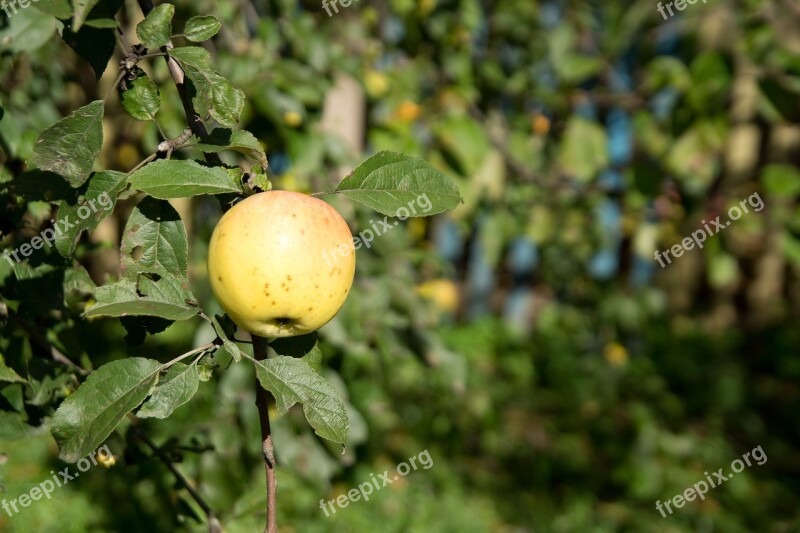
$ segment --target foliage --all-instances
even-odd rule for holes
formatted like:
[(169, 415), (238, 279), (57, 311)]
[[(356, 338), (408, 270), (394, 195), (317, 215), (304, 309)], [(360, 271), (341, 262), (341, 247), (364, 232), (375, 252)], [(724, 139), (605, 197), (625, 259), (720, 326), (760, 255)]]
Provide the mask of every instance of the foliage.
[[(796, 362), (800, 244), (797, 41), (790, 30), (797, 16), (784, 2), (697, 3), (665, 22), (653, 4), (452, 0), (398, 0), (354, 3), (330, 17), (319, 4), (292, 0), (160, 3), (145, 20), (132, 1), (41, 1), (0, 22), (0, 169), (3, 245), (25, 261), (0, 261), (0, 459), (0, 481), (13, 499), (58, 467), (51, 431), (65, 460), (76, 461), (107, 440), (118, 461), (108, 468), (96, 468), (36, 507), (0, 521), (10, 531), (57, 530), (202, 530), (207, 517), (134, 430), (145, 430), (209, 501), (227, 531), (253, 531), (263, 524), (263, 471), (253, 385), (256, 379), (277, 398), (273, 427), (278, 462), (279, 524), (298, 531), (692, 530), (789, 531), (798, 528)], [(274, 343), (278, 357), (257, 364), (209, 293), (204, 261), (212, 224), (235, 198), (273, 187), (322, 194), (344, 214), (357, 234), (426, 193), (436, 217), (403, 221), (359, 252), (356, 284), (341, 315), (301, 346)], [(357, 80), (366, 100), (366, 158), (321, 126), (342, 78)], [(663, 519), (653, 507), (760, 444), (770, 459)], [(327, 518), (319, 506), (426, 448), (434, 464)], [(757, 191), (765, 205), (662, 269), (652, 258)], [(75, 225), (25, 258), (22, 246), (67, 217)], [(168, 52), (186, 73), (185, 95), (174, 84), (160, 49)], [(113, 204), (82, 219), (80, 208), (105, 193)], [(188, 101), (210, 132), (200, 135), (184, 108)]]

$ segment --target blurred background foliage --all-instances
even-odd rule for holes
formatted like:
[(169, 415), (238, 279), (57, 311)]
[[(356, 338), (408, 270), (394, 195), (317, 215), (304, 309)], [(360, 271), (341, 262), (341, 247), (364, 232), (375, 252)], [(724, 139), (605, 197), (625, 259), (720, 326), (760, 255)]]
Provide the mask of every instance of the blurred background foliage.
[[(756, 531), (787, 532), (800, 530), (800, 386), (800, 205), (800, 107), (800, 9), (792, 0), (697, 2), (665, 22), (653, 1), (359, 0), (329, 15), (316, 0), (179, 0), (177, 19), (211, 13), (223, 22), (222, 32), (206, 45), (217, 69), (248, 95), (243, 125), (266, 144), (275, 187), (308, 192), (331, 189), (366, 153), (389, 149), (424, 157), (456, 179), (466, 202), (451, 215), (408, 220), (360, 251), (354, 291), (340, 315), (320, 332), (328, 376), (349, 400), (352, 435), (344, 453), (314, 436), (297, 410), (275, 421), (281, 531)], [(52, 216), (45, 186), (26, 189), (12, 181), (30, 157), (37, 132), (78, 107), (105, 95), (117, 73), (112, 61), (101, 78), (56, 35), (70, 32), (34, 7), (0, 20), (0, 158), (6, 213), (0, 216), (2, 234), (33, 229)], [(140, 424), (170, 454), (211, 504), (228, 532), (261, 530), (264, 488), (250, 367), (224, 362), (193, 400), (167, 420)], [(97, 468), (10, 519), (0, 512), (0, 529), (7, 531), (202, 531), (202, 511), (125, 425), (109, 439), (117, 464)], [(178, 323), (132, 347), (118, 321), (78, 319), (85, 302), (79, 280), (24, 283), (0, 260), (3, 294), (31, 299), (22, 313), (50, 340), (91, 368), (118, 358), (142, 355), (164, 361), (214, 336), (202, 320)], [(13, 499), (64, 466), (44, 423), (74, 382), (65, 369), (59, 374), (43, 358), (27, 383), (0, 383), (3, 409), (21, 411), (22, 398), (39, 398), (40, 412), (26, 406), (30, 426), (22, 429), (0, 419), (0, 496)], [(162, 140), (152, 123), (135, 122), (112, 97), (106, 111), (102, 167), (128, 172)], [(221, 209), (212, 199), (175, 202), (190, 232), (193, 289), (205, 308), (217, 309), (206, 280), (205, 247)], [(80, 260), (97, 284), (117, 276), (119, 233), (133, 204), (128, 200), (78, 247)], [(766, 204), (662, 270), (652, 257), (756, 191)], [(655, 507), (760, 444), (769, 459), (664, 519)], [(327, 518), (318, 506), (427, 448), (434, 464)], [(180, 101), (161, 60), (141, 65), (160, 86), (165, 104), (157, 120), (171, 138), (186, 128)], [(8, 362), (30, 357), (43, 349), (11, 319), (3, 324), (0, 349)], [(370, 227), (377, 214), (337, 198), (330, 199), (358, 232)], [(128, 1), (118, 17), (130, 37), (142, 14)]]

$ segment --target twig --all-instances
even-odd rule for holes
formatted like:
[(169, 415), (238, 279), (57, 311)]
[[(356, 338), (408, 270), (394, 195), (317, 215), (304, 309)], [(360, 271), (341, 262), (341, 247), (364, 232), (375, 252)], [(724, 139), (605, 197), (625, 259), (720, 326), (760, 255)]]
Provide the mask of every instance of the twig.
[(149, 156), (142, 161), (127, 173), (128, 177), (129, 176), (138, 170), (152, 161), (156, 158), (158, 154), (154, 153)]
[(181, 135), (173, 139), (167, 139), (159, 144), (157, 148), (157, 152), (163, 152), (170, 154), (176, 149), (183, 147), (189, 139), (191, 139), (193, 133), (191, 129), (187, 128)]
[(111, 95), (117, 87), (127, 73), (125, 70), (121, 70), (115, 80), (112, 84), (104, 97), (103, 101), (106, 102)]
[(157, 128), (162, 138), (162, 139), (166, 140), (169, 138), (157, 120), (154, 119), (153, 121)]
[[(161, 47), (161, 52), (165, 54), (165, 58), (169, 70), (177, 89), (182, 102), (187, 119), (188, 124), (194, 134), (201, 138), (205, 138), (208, 134), (200, 116), (195, 110), (189, 96), (185, 82), (185, 73), (179, 63), (169, 55), (169, 51), (173, 46), (170, 41), (166, 46)], [(137, 0), (140, 8), (145, 17), (154, 9), (153, 1), (149, 0)], [(206, 153), (205, 156), (207, 161), (213, 164), (222, 164), (218, 155), (214, 153)]]
[[(256, 377), (256, 405), (259, 413), (262, 441), (262, 451), (264, 459), (267, 489), (267, 520), (265, 533), (277, 533), (276, 504), (277, 488), (275, 474), (275, 463), (274, 450), (269, 417), (269, 393), (260, 384)], [(252, 335), (254, 356), (257, 361), (262, 361), (268, 358), (267, 348), (265, 339), (256, 335)]]
[(138, 56), (138, 60), (156, 57), (167, 57), (167, 54), (163, 52), (158, 52), (156, 53), (150, 53)]
[(181, 361), (195, 354), (207, 351), (215, 347), (216, 345), (213, 341), (183, 354), (175, 358), (168, 362), (163, 365), (162, 370), (166, 369), (170, 367), (176, 363)]
[[(131, 426), (133, 431), (140, 440), (146, 444), (169, 469), (173, 474), (186, 488), (191, 496), (207, 515), (209, 529), (209, 533), (222, 533), (223, 529), (213, 510), (210, 506), (178, 469), (167, 455), (143, 432), (142, 432), (135, 423)], [(131, 419), (135, 422), (139, 421), (131, 414)]]

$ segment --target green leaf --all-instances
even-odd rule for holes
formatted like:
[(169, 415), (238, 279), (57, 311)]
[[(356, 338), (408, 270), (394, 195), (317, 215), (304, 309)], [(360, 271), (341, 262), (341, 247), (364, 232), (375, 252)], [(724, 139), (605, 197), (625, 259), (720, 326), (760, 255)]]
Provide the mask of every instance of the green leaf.
[(446, 175), (432, 166), (425, 160), (394, 152), (384, 151), (376, 154), (364, 161), (348, 176), (340, 183), (335, 192), (362, 203), (383, 214), (403, 218), (428, 216), (456, 208), (462, 201), (458, 188)]
[(705, 193), (715, 180), (720, 166), (720, 153), (728, 139), (728, 128), (727, 119), (709, 118), (700, 118), (674, 141), (664, 159), (668, 169), (685, 187), (684, 192), (693, 195), (700, 195)]
[(53, 417), (51, 431), (59, 446), (61, 460), (73, 463), (86, 456), (97, 448), (112, 432), (126, 415), (142, 403), (158, 380), (159, 371), (162, 366), (158, 361), (142, 358), (127, 358), (104, 365), (91, 374), (83, 384), (60, 405)]
[(197, 111), (203, 116), (208, 115), (225, 127), (234, 127), (239, 120), (244, 104), (245, 97), (242, 91), (233, 87), (229, 81), (213, 70), (210, 64), (210, 54), (204, 48), (191, 46), (174, 49), (169, 53), (179, 61), (194, 86), (196, 93), (193, 99)]
[(192, 160), (158, 160), (143, 167), (131, 175), (129, 181), (133, 187), (157, 198), (163, 199), (187, 197), (206, 194), (235, 193), (241, 192), (241, 187), (224, 168), (203, 166)]
[(172, 32), (172, 28), (171, 23), (175, 13), (175, 9), (174, 5), (165, 3), (160, 5), (150, 12), (146, 18), (137, 25), (136, 32), (141, 42), (149, 49), (158, 49), (167, 44), (170, 40)]
[(318, 336), (316, 331), (309, 334), (291, 337), (278, 338), (269, 343), (273, 350), (279, 355), (300, 358), (311, 366), (316, 372), (320, 372), (323, 357), (321, 351), (318, 346)]
[(0, 440), (9, 440), (23, 438), (32, 435), (37, 429), (29, 425), (24, 421), (19, 413), (0, 411)]
[(101, 78), (107, 67), (114, 53), (116, 45), (116, 39), (114, 31), (107, 28), (99, 28), (89, 22), (78, 32), (73, 31), (71, 27), (72, 21), (67, 21), (62, 33), (62, 37), (66, 44), (91, 65), (97, 80)]
[(791, 234), (788, 233), (784, 234), (781, 244), (781, 247), (789, 263), (793, 265), (797, 268), (800, 267), (800, 240), (793, 238)]
[(73, 0), (73, 5), (74, 9), (73, 13), (73, 23), (74, 31), (78, 32), (84, 23), (88, 14), (100, 0)]
[(228, 339), (224, 339), (221, 347), (235, 362), (239, 362), (241, 359), (241, 351), (236, 343)]
[(766, 191), (771, 195), (786, 198), (793, 198), (800, 194), (800, 172), (793, 165), (771, 164), (766, 166), (762, 169), (761, 176)]
[(198, 370), (198, 374), (200, 381), (204, 382), (208, 382), (213, 376), (213, 371), (215, 367), (209, 364), (204, 364), (204, 360), (201, 360), (197, 366)]
[(559, 77), (568, 83), (577, 84), (592, 76), (596, 75), (602, 71), (604, 64), (603, 60), (597, 57), (570, 53), (564, 57), (563, 61), (558, 62), (554, 66)]
[(64, 296), (64, 306), (77, 312), (82, 312), (84, 302), (90, 298), (93, 298), (96, 290), (96, 286), (86, 269), (81, 264), (66, 270), (64, 274), (63, 288)]
[(72, 6), (70, 0), (38, 0), (35, 5), (36, 9), (42, 12), (50, 15), (56, 18), (64, 20), (72, 17)]
[[(126, 331), (124, 339), (127, 346), (132, 347), (141, 346), (145, 341), (148, 335), (155, 335), (164, 331), (172, 325), (174, 321), (154, 316), (121, 316), (120, 323)], [(96, 291), (96, 289), (92, 291), (93, 296)]]
[(98, 2), (94, 2), (96, 5), (86, 13), (82, 26), (103, 29), (114, 29), (119, 25), (115, 17), (124, 5), (124, 0), (102, 0)]
[(8, 382), (13, 383), (17, 382), (22, 383), (26, 382), (27, 380), (23, 378), (13, 369), (7, 366), (6, 366), (4, 358), (0, 353), (0, 382)]
[(449, 115), (440, 123), (434, 125), (434, 131), (438, 140), (455, 163), (458, 170), (463, 176), (470, 176), (478, 170), (491, 148), (491, 142), (487, 133), (486, 126), (471, 117), (462, 115)]
[(75, 111), (72, 115), (61, 120), (41, 133), (38, 138), (34, 149), (33, 162), (39, 169), (61, 174), (72, 187), (79, 187), (88, 179), (93, 165), (102, 148), (103, 142), (102, 120), (104, 113), (103, 101), (97, 100)]
[(103, 18), (97, 18), (99, 19), (88, 20), (85, 22), (85, 26), (100, 29), (113, 29), (120, 25), (118, 23), (115, 19)]
[(255, 363), (258, 378), (262, 386), (273, 394), (280, 414), (284, 414), (296, 403), (302, 403), (305, 416), (317, 434), (324, 438), (343, 444), (346, 442), (349, 429), (349, 421), (344, 403), (333, 386), (304, 361), (292, 357), (279, 356)]
[(132, 117), (141, 120), (153, 120), (161, 105), (160, 93), (157, 87), (140, 67), (136, 67), (132, 72), (134, 79), (127, 78), (120, 84), (118, 89), (123, 107)]
[(265, 169), (267, 165), (257, 164), (252, 166), (249, 173), (244, 181), (244, 185), (248, 191), (252, 191), (254, 193), (268, 191), (272, 190), (272, 184), (268, 177)]
[(315, 372), (320, 373), (322, 366), (323, 356), (321, 351), (316, 345), (313, 350), (310, 351), (300, 359), (307, 363)]
[(149, 272), (160, 269), (185, 278), (187, 274), (188, 254), (188, 242), (185, 227), (176, 210), (167, 202), (147, 197), (136, 206), (130, 216), (124, 230), (121, 247), (120, 274), (127, 279), (136, 279), (139, 272)]
[[(219, 337), (223, 342), (222, 348), (238, 363), (241, 359), (241, 352), (238, 345), (230, 338), (234, 336), (235, 330), (232, 330), (229, 335), (222, 324), (220, 320), (216, 315), (211, 320), (215, 331)], [(220, 317), (225, 319), (230, 323), (231, 321), (225, 317)]]
[(261, 164), (262, 168), (268, 166), (266, 155), (263, 146), (252, 133), (245, 130), (234, 131), (226, 128), (216, 128), (204, 139), (193, 147), (206, 153), (217, 153), (230, 150), (239, 152)]
[(559, 148), (558, 161), (563, 171), (581, 181), (588, 182), (608, 164), (608, 152), (606, 135), (602, 127), (596, 123), (580, 117), (574, 116), (568, 122)]
[(196, 300), (188, 288), (188, 282), (169, 273), (162, 271), (157, 274), (159, 279), (151, 279), (147, 273), (140, 274), (137, 281), (124, 280), (97, 288), (95, 296), (97, 302), (84, 313), (85, 317), (104, 316), (112, 317), (133, 316), (155, 316), (170, 320), (184, 320), (195, 316), (199, 311), (199, 307), (191, 303)]
[(36, 201), (55, 202), (66, 199), (74, 200), (76, 191), (64, 181), (63, 177), (55, 173), (34, 169), (20, 174), (13, 179), (9, 185), (10, 190), (18, 196), (22, 196), (29, 201)]
[(126, 175), (120, 172), (112, 171), (103, 171), (92, 176), (87, 183), (81, 188), (78, 202), (74, 203), (63, 201), (59, 204), (57, 220), (60, 224), (58, 229), (61, 234), (56, 237), (55, 247), (62, 256), (69, 257), (73, 254), (82, 231), (93, 231), (101, 221), (113, 213), (116, 204), (117, 196), (126, 185)]
[(221, 24), (214, 16), (197, 16), (190, 19), (185, 26), (184, 34), (187, 39), (194, 42), (199, 42), (207, 40), (211, 38), (218, 33), (221, 28)]
[(169, 417), (175, 409), (188, 402), (198, 390), (199, 382), (199, 375), (196, 365), (186, 365), (179, 362), (170, 367), (149, 398), (137, 413), (137, 417), (144, 418), (152, 417), (162, 419)]
[[(38, 49), (50, 40), (56, 31), (56, 22), (55, 18), (45, 15), (38, 11), (31, 9), (21, 9), (17, 6), (18, 12), (8, 19), (8, 25), (0, 30), (0, 52), (8, 50), (12, 52), (31, 52)], [(1, 14), (2, 18), (5, 18), (5, 14)]]

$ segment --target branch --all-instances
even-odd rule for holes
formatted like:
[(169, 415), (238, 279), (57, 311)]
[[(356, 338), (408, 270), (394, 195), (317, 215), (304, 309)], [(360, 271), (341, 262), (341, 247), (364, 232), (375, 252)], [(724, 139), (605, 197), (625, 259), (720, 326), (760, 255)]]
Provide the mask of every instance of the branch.
[[(159, 49), (165, 56), (168, 68), (178, 91), (187, 118), (187, 122), (193, 134), (201, 138), (205, 138), (208, 134), (200, 116), (195, 110), (189, 96), (185, 82), (185, 73), (179, 63), (169, 55), (169, 50), (174, 47), (171, 42)], [(140, 8), (145, 17), (154, 9), (153, 1), (149, 0), (137, 0)], [(207, 161), (213, 164), (221, 164), (221, 161), (216, 153), (206, 153), (205, 156)]]
[[(208, 519), (209, 533), (222, 533), (223, 529), (213, 510), (210, 506), (178, 469), (166, 453), (159, 447), (144, 433), (134, 423), (131, 427), (136, 436), (149, 447), (151, 448), (156, 455), (169, 469), (178, 480), (178, 481), (184, 485), (191, 496), (206, 514)], [(131, 419), (135, 422), (139, 421), (131, 414)]]
[[(269, 393), (260, 384), (256, 377), (256, 405), (259, 413), (262, 441), (262, 452), (264, 457), (267, 489), (267, 521), (265, 533), (277, 533), (276, 506), (276, 488), (274, 446), (272, 441), (269, 413)], [(268, 358), (266, 340), (256, 335), (252, 335), (254, 354), (256, 361), (262, 361)]]

